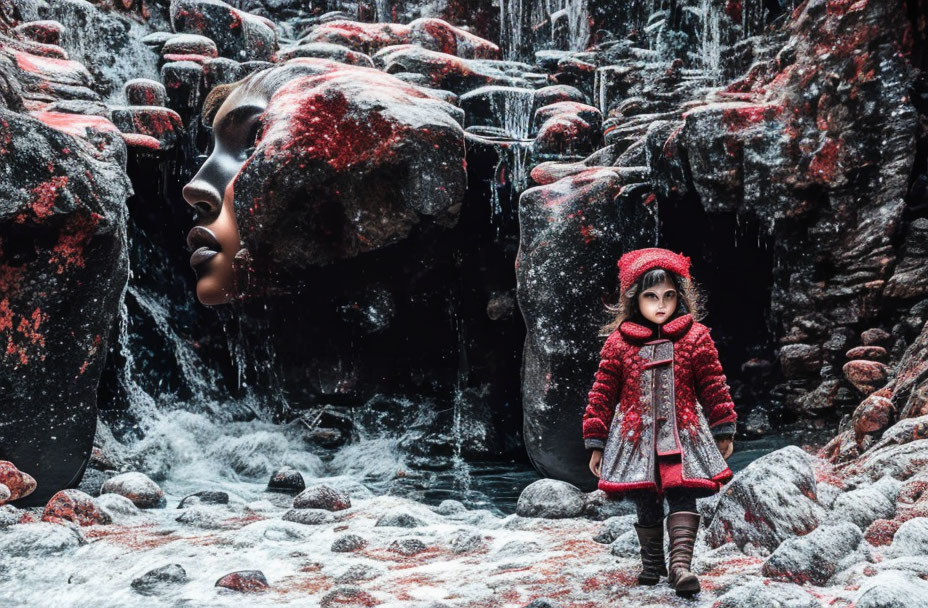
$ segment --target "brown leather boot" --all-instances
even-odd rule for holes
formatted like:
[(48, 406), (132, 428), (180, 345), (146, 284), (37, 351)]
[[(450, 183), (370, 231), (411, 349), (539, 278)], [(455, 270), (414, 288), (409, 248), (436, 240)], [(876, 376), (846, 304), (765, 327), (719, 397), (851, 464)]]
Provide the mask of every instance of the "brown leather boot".
[(638, 585), (655, 585), (660, 581), (660, 577), (668, 575), (664, 557), (663, 528), (663, 522), (654, 526), (642, 526), (634, 524), (641, 549), (642, 569), (638, 577)]
[(668, 532), (670, 540), (670, 560), (668, 581), (680, 596), (690, 596), (700, 591), (700, 584), (698, 578), (690, 570), (696, 536), (700, 522), (700, 516), (697, 512), (680, 511), (669, 514), (666, 519)]

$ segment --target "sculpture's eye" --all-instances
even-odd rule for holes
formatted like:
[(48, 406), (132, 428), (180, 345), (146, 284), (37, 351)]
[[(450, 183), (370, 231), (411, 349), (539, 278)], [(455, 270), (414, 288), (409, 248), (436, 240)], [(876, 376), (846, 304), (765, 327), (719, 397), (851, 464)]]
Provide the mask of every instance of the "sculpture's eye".
[(255, 152), (257, 140), (261, 129), (261, 121), (257, 118), (251, 126), (249, 130), (249, 134), (246, 140), (248, 146), (244, 151), (244, 156), (249, 157)]

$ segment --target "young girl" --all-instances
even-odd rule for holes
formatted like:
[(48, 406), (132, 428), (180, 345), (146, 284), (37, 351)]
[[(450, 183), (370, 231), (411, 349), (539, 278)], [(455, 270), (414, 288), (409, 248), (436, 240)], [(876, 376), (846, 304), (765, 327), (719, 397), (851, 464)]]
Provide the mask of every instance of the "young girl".
[[(626, 253), (619, 259), (620, 299), (614, 320), (602, 329), (607, 337), (583, 418), (584, 447), (592, 450), (590, 468), (599, 479), (598, 486), (613, 498), (627, 496), (635, 501), (638, 521), (635, 527), (641, 545), (642, 567), (638, 584), (656, 585), (663, 574), (681, 597), (699, 592), (699, 580), (690, 570), (694, 543), (700, 520), (695, 498), (712, 495), (733, 476), (725, 461), (733, 450), (736, 416), (716, 348), (707, 327), (697, 321), (702, 317), (702, 300), (689, 276), (690, 258), (662, 248), (645, 248)], [(670, 538), (670, 572), (664, 562), (663, 541), (664, 497), (668, 502), (667, 528)]]

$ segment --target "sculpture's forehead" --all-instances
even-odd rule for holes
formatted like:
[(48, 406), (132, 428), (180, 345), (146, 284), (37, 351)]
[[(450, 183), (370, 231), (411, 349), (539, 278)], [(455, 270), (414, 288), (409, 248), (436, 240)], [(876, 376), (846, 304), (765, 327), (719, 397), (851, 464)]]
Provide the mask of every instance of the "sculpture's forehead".
[(233, 91), (225, 100), (215, 114), (213, 121), (213, 128), (220, 131), (229, 128), (235, 129), (235, 126), (256, 113), (262, 113), (267, 106), (270, 97), (262, 91), (246, 86), (242, 86)]

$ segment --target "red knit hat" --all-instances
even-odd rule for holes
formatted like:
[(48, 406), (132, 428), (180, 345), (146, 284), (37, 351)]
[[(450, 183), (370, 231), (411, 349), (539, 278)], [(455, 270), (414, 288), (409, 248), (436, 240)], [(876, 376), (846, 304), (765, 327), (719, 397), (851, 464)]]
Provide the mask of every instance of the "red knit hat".
[(690, 258), (663, 248), (644, 248), (628, 252), (621, 256), (618, 262), (620, 285), (620, 293), (624, 294), (642, 274), (654, 268), (662, 268), (673, 272), (685, 278), (689, 278)]

